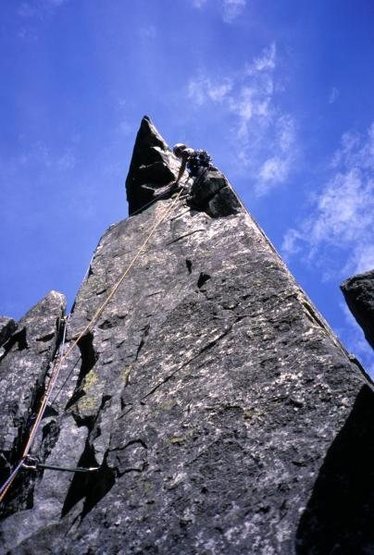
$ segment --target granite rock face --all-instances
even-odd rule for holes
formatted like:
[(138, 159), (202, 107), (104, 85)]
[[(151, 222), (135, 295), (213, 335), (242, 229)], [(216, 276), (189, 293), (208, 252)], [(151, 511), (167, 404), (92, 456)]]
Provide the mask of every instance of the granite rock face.
[[(12, 320), (8, 321), (7, 328), (15, 330), (9, 334), (2, 346), (0, 364), (0, 394), (1, 398), (0, 423), (0, 475), (1, 483), (8, 476), (9, 470), (16, 462), (26, 438), (26, 434), (39, 401), (41, 392), (51, 363), (55, 355), (59, 333), (59, 325), (65, 310), (65, 299), (62, 294), (52, 291), (24, 316), (17, 325)], [(26, 488), (21, 487), (21, 497), (24, 501)], [(5, 513), (14, 505), (8, 501)], [(18, 501), (14, 502), (18, 507)]]
[(341, 285), (341, 289), (344, 295), (346, 301), (350, 309), (356, 320), (363, 329), (366, 339), (374, 350), (374, 270), (354, 276), (348, 279)]
[[(186, 173), (181, 180), (182, 193), (168, 183), (179, 173), (178, 161), (148, 119), (144, 119), (138, 135), (127, 181), (130, 210), (139, 213), (109, 228), (99, 242), (87, 277), (80, 289), (67, 327), (67, 344), (71, 346), (127, 268), (153, 226), (175, 202), (172, 213), (156, 229), (145, 250), (95, 324), (66, 358), (49, 408), (32, 452), (48, 465), (98, 467), (97, 471), (84, 474), (41, 469), (31, 474), (24, 470), (1, 528), (2, 547), (7, 553), (112, 554), (280, 554), (369, 553), (374, 551), (373, 515), (374, 442), (374, 394), (289, 272), (262, 231), (241, 206), (221, 173), (218, 188), (205, 175), (204, 186), (211, 189), (207, 197)], [(168, 193), (149, 206), (162, 183)], [(22, 485), (28, 488), (28, 503), (22, 500)], [(153, 182), (153, 192), (143, 186)]]

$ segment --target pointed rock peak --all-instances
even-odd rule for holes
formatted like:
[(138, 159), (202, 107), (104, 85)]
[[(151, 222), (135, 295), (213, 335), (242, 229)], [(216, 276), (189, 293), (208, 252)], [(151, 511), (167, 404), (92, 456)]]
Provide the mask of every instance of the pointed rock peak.
[(144, 209), (159, 195), (163, 198), (170, 196), (172, 187), (167, 187), (176, 181), (178, 169), (180, 164), (165, 141), (155, 127), (148, 116), (144, 116), (137, 134), (131, 161), (128, 175), (126, 181), (126, 188), (127, 198), (129, 205), (129, 216)]
[(66, 299), (63, 293), (51, 290), (25, 314), (22, 318), (18, 323), (20, 325), (26, 320), (37, 318), (41, 320), (48, 318), (51, 313), (63, 316), (66, 306)]
[(38, 302), (18, 321), (17, 332), (22, 331), (26, 331), (28, 340), (33, 341), (37, 341), (41, 338), (56, 336), (58, 326), (61, 318), (65, 315), (66, 303), (66, 298), (62, 293), (52, 290), (47, 294)]
[(137, 149), (143, 150), (146, 146), (148, 147), (157, 146), (166, 151), (168, 148), (167, 144), (163, 138), (154, 125), (149, 116), (144, 116), (142, 119), (139, 130), (137, 134), (134, 150)]
[(223, 174), (213, 166), (210, 156), (203, 150), (197, 150), (181, 145), (182, 149), (177, 157), (166, 143), (153, 124), (149, 117), (145, 116), (142, 120), (136, 139), (129, 171), (126, 181), (126, 189), (130, 216), (142, 211), (156, 200), (169, 198), (182, 186), (185, 190), (187, 202), (192, 210), (203, 211), (213, 218), (233, 215), (240, 211), (240, 203), (231, 186)]

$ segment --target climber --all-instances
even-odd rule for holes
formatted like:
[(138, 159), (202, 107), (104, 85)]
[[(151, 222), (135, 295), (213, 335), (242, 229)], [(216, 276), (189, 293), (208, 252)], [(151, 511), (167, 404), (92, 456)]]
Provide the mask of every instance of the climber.
[(178, 183), (187, 167), (190, 176), (193, 177), (198, 178), (205, 174), (207, 170), (211, 168), (211, 159), (208, 153), (203, 150), (195, 150), (181, 143), (177, 143), (173, 148), (173, 152), (177, 158), (181, 159), (181, 165), (176, 182)]

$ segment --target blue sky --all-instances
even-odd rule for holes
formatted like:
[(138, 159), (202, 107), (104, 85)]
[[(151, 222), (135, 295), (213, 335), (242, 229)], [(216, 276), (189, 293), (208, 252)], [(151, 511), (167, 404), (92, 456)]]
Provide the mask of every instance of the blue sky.
[(136, 132), (143, 114), (149, 114), (168, 143), (182, 142), (208, 150), (288, 263), (292, 272), (350, 351), (355, 353), (369, 370), (374, 371), (372, 354), (346, 308), (338, 286), (345, 277), (374, 267), (374, 115), (373, 111), (374, 57), (374, 3), (370, 0), (285, 0), (165, 0), (2, 0), (0, 25), (1, 115), (0, 156), (1, 202), (0, 313), (18, 318), (52, 288), (65, 292), (71, 304), (99, 238), (108, 225), (127, 216), (124, 185)]

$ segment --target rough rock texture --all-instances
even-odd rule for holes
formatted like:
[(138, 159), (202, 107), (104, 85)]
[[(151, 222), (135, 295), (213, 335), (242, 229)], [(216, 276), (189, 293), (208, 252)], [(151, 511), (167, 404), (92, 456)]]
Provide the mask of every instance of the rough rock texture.
[[(62, 294), (52, 291), (33, 308), (19, 321), (18, 326), (8, 323), (8, 327), (17, 329), (7, 339), (2, 348), (0, 364), (0, 396), (1, 400), (0, 421), (0, 475), (1, 483), (8, 476), (9, 470), (17, 461), (18, 456), (24, 444), (31, 420), (39, 401), (42, 389), (51, 361), (55, 354), (58, 337), (59, 322), (65, 311), (65, 299)], [(21, 487), (22, 507), (26, 500), (25, 488)], [(12, 503), (8, 502), (4, 512), (12, 511)]]
[(220, 171), (215, 168), (211, 168), (192, 182), (187, 202), (190, 207), (198, 211), (204, 211), (213, 218), (223, 217), (235, 214), (240, 211), (240, 203), (225, 177)]
[[(224, 201), (226, 216), (212, 215), (207, 203), (188, 191), (191, 181), (184, 175), (185, 190), (172, 213), (155, 232), (144, 255), (140, 257), (91, 332), (84, 337), (65, 362), (54, 397), (33, 451), (48, 464), (101, 467), (97, 472), (85, 474), (38, 470), (26, 510), (23, 504), (2, 522), (1, 539), (5, 552), (21, 554), (37, 553), (80, 554), (276, 554), (373, 553), (374, 405), (373, 392), (297, 284), (252, 218), (242, 209), (232, 192)], [(80, 290), (69, 321), (67, 342), (71, 344), (105, 299), (142, 244), (149, 231), (175, 199), (175, 192), (145, 208), (151, 197), (145, 196), (138, 170), (156, 163), (157, 177), (148, 180), (160, 184), (159, 165), (153, 159), (155, 143), (172, 175), (178, 171), (177, 161), (148, 120), (142, 120), (127, 181), (130, 206), (141, 213), (109, 228), (99, 243), (87, 277)], [(230, 187), (227, 181), (209, 199), (210, 206), (221, 205), (219, 195)]]
[(359, 274), (346, 280), (341, 286), (345, 299), (351, 311), (358, 323), (363, 328), (366, 339), (374, 350), (374, 270), (361, 274)]
[[(4, 317), (0, 316), (0, 347), (5, 343), (16, 329), (17, 327), (17, 323), (12, 318)], [(0, 350), (0, 355), (1, 357), (2, 353)]]
[[(166, 199), (171, 197), (178, 187), (175, 182), (179, 175), (180, 161), (173, 155), (172, 151), (165, 142), (148, 117), (144, 117), (137, 135), (134, 150), (126, 183), (126, 189), (130, 215), (140, 212), (146, 208), (156, 199)], [(198, 211), (204, 211), (212, 217), (220, 217), (238, 213), (240, 204), (225, 177), (217, 168), (211, 167), (196, 179), (190, 179), (186, 170), (180, 181), (180, 185), (190, 188), (187, 204)]]
[(170, 186), (176, 179), (178, 175), (179, 165), (177, 158), (173, 156), (171, 151), (148, 117), (144, 117), (137, 135), (134, 149), (129, 171), (126, 181), (126, 187), (129, 215), (140, 211), (145, 207), (159, 194), (163, 199), (170, 197)]

